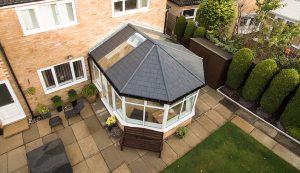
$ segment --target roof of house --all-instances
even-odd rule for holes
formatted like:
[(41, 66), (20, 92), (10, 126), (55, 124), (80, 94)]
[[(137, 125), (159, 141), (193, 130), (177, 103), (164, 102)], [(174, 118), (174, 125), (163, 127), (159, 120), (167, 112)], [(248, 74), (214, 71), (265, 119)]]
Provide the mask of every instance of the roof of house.
[(282, 0), (282, 4), (284, 4), (285, 5), (281, 8), (277, 9), (272, 12), (273, 13), (280, 17), (284, 18), (288, 20), (296, 22), (300, 22), (300, 0)]
[(179, 6), (183, 6), (196, 5), (200, 4), (201, 0), (169, 0), (172, 2), (178, 5)]
[(43, 1), (41, 0), (0, 0), (0, 7), (11, 5), (15, 5), (20, 4), (32, 2)]
[[(198, 89), (204, 85), (204, 75), (202, 58), (199, 57), (181, 45), (166, 41), (152, 39), (146, 35), (134, 26), (130, 24), (128, 24), (97, 47), (90, 52), (90, 54), (93, 59), (98, 65), (100, 69), (108, 79), (120, 95), (157, 101), (167, 103), (172, 103)], [(147, 39), (138, 46), (109, 68), (105, 70), (97, 62), (119, 45), (125, 41), (136, 32), (142, 35)]]

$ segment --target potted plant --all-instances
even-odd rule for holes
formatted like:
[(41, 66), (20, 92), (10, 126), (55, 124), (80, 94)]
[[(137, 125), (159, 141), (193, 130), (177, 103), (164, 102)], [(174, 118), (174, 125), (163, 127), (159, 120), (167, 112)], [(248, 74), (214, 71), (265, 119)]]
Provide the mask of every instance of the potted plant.
[(71, 101), (71, 103), (74, 108), (77, 104), (77, 100), (78, 98), (77, 93), (74, 89), (70, 89), (68, 92), (68, 99), (70, 103)]
[(37, 106), (37, 111), (41, 116), (43, 119), (51, 117), (51, 114), (49, 108), (45, 105), (39, 103)]
[(51, 98), (51, 99), (58, 112), (61, 112), (62, 110), (63, 102), (60, 96), (56, 95)]
[(94, 103), (96, 99), (97, 91), (97, 90), (96, 86), (92, 83), (90, 84), (88, 84), (83, 87), (82, 91), (82, 95), (87, 99), (89, 103)]
[(109, 131), (112, 131), (110, 130), (114, 127), (116, 127), (117, 121), (115, 116), (112, 116), (108, 117), (105, 123)]
[(176, 131), (176, 133), (175, 133), (177, 137), (181, 139), (184, 138), (188, 131), (187, 127), (179, 127)]

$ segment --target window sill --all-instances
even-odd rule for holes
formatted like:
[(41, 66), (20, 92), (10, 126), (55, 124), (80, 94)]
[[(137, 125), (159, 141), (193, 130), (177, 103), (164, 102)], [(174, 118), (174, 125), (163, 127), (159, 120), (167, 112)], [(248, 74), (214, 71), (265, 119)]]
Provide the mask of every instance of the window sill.
[(28, 31), (24, 32), (23, 36), (28, 36), (36, 34), (45, 32), (55, 30), (69, 27), (78, 25), (80, 23), (76, 21), (77, 22), (74, 22), (62, 25), (52, 27), (44, 29), (35, 29), (37, 30)]
[(124, 16), (132, 14), (140, 13), (141, 12), (146, 12), (150, 11), (149, 8), (142, 8), (140, 9), (130, 10), (122, 12), (114, 12), (113, 10), (112, 14), (112, 18)]
[(50, 90), (44, 89), (45, 94), (49, 94), (59, 90), (64, 89), (71, 86), (81, 83), (87, 80), (87, 77), (81, 79), (79, 80), (74, 81), (76, 82), (72, 82), (61, 86), (49, 89)]

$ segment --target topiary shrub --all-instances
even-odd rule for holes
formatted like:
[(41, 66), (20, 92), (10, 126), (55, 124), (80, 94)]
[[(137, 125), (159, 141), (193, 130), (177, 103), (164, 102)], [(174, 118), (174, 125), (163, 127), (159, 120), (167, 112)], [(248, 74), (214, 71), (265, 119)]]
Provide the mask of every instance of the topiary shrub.
[(247, 80), (242, 92), (242, 95), (246, 100), (253, 101), (257, 100), (261, 95), (263, 92), (268, 83), (276, 73), (278, 70), (279, 69), (274, 59), (267, 59), (263, 61), (262, 61), (258, 64), (255, 67), (252, 71), (248, 79)]
[(187, 23), (185, 17), (183, 16), (179, 16), (181, 17), (178, 17), (176, 22), (174, 30), (174, 34), (177, 36), (177, 40), (179, 40), (183, 37)]
[(203, 27), (198, 27), (195, 31), (193, 35), (194, 38), (204, 38), (206, 35), (206, 29)]
[(179, 127), (176, 131), (175, 133), (177, 137), (181, 139), (185, 137), (188, 131), (187, 127)]
[(243, 83), (248, 70), (251, 67), (254, 56), (253, 51), (248, 48), (242, 48), (234, 54), (233, 58), (228, 70), (227, 75), (226, 85), (231, 88), (234, 89), (238, 89)]
[(288, 102), (288, 104), (285, 109), (282, 115), (280, 120), (282, 124), (289, 134), (299, 140), (300, 140), (300, 87), (299, 87), (296, 92), (292, 99)]
[(194, 21), (192, 21), (188, 22), (188, 23), (185, 30), (183, 38), (185, 41), (189, 40), (193, 35), (195, 31), (197, 28), (197, 27)]
[(286, 96), (296, 88), (299, 83), (299, 76), (298, 72), (294, 69), (283, 69), (279, 74), (274, 77), (265, 93), (264, 93), (260, 102), (261, 107), (267, 112), (272, 113), (276, 111), (282, 103)]

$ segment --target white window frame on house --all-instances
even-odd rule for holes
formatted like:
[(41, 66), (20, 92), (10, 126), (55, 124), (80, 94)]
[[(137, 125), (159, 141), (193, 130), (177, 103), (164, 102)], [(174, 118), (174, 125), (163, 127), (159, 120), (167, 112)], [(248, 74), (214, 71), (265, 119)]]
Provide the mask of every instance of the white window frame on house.
[[(44, 90), (45, 94), (47, 94), (63, 89), (79, 83), (83, 82), (87, 80), (86, 65), (85, 67), (84, 57), (83, 57), (68, 61), (48, 67), (37, 70), (38, 75), (41, 83)], [(54, 69), (55, 66), (57, 66), (68, 63), (70, 64), (71, 73), (72, 77), (72, 82), (70, 82), (60, 85), (58, 81), (56, 73)], [(53, 78), (54, 78), (55, 86), (50, 88), (47, 88), (46, 83), (42, 74), (43, 70), (44, 72), (46, 70), (51, 70)], [(73, 65), (74, 64), (72, 63), (77, 61), (81, 61), (82, 68), (83, 72), (83, 77), (79, 79), (76, 79), (75, 72)]]
[[(34, 34), (48, 31), (57, 29), (62, 28), (73, 26), (78, 24), (76, 10), (75, 4), (74, 0), (62, 0), (64, 1), (60, 1), (50, 2), (38, 4), (27, 6), (20, 7), (16, 8), (16, 11), (21, 27), (23, 31), (23, 35), (25, 36)], [(47, 5), (52, 5), (55, 4), (57, 10), (56, 17), (58, 18), (59, 24), (51, 26), (43, 26), (43, 20), (40, 13), (39, 12), (39, 7)], [(39, 27), (37, 28), (32, 29), (28, 30), (26, 27), (26, 25), (22, 15), (21, 11), (26, 10), (31, 10), (29, 9), (33, 9), (36, 17), (37, 23)], [(72, 7), (74, 20), (69, 22), (62, 23), (62, 17), (61, 17), (63, 13), (61, 10), (61, 8), (57, 8), (58, 7), (62, 4), (66, 4), (67, 3), (72, 3)]]
[[(189, 9), (183, 9), (181, 12), (181, 16), (183, 16), (187, 19), (191, 19), (195, 20), (197, 14), (197, 10), (199, 9), (196, 8), (193, 8)], [(184, 11), (186, 11), (187, 10), (194, 10), (194, 15), (192, 16), (186, 17), (183, 15)]]
[[(125, 6), (125, 1), (127, 0), (111, 0), (112, 2), (112, 17), (117, 17), (121, 16), (126, 15), (137, 13), (147, 11), (149, 10), (150, 2), (152, 0), (147, 0), (147, 6), (145, 7), (141, 7), (141, 0), (137, 0), (137, 4), (138, 8), (129, 10), (124, 10), (126, 9)], [(115, 5), (114, 3), (116, 2), (122, 2), (122, 8), (123, 10), (119, 12), (115, 12)]]

